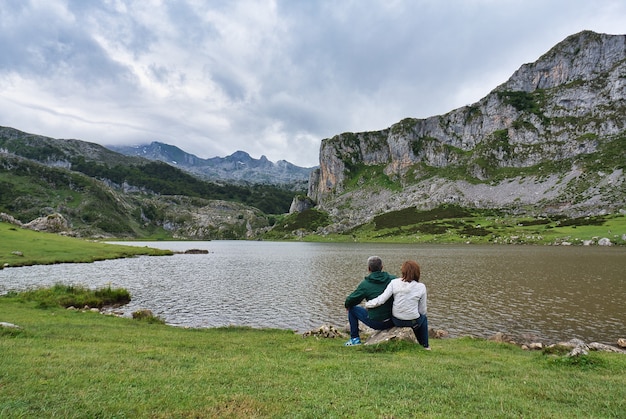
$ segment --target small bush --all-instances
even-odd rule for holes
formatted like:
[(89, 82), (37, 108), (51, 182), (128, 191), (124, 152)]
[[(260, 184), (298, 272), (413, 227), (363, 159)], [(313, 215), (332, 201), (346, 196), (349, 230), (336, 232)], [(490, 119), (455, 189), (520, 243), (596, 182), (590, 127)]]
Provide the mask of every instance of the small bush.
[(137, 320), (142, 321), (153, 324), (165, 324), (165, 321), (159, 317), (154, 315), (151, 310), (145, 309), (141, 309), (143, 310), (138, 310), (132, 313), (132, 317)]

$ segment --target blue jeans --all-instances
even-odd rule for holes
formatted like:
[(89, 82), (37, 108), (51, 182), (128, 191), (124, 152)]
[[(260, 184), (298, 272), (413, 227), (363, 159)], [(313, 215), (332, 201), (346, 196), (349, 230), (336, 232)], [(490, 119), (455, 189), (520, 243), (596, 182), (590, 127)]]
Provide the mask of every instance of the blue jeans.
[(397, 327), (411, 327), (419, 344), (426, 348), (429, 347), (428, 334), (428, 324), (426, 315), (420, 315), (420, 317), (416, 319), (412, 320), (403, 320), (392, 317), (393, 324)]
[(391, 318), (383, 321), (379, 321), (370, 319), (367, 311), (364, 307), (360, 306), (352, 306), (348, 311), (348, 318), (350, 326), (350, 334), (351, 338), (359, 337), (359, 327), (358, 322), (359, 320), (369, 327), (376, 330), (381, 330), (388, 329), (393, 327), (393, 322)]

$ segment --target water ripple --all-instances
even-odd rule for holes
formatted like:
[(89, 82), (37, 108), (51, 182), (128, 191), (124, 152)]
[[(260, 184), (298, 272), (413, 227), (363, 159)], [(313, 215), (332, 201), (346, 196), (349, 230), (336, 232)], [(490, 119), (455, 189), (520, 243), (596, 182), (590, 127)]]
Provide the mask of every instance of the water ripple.
[(205, 255), (176, 255), (169, 257), (143, 257), (86, 264), (68, 264), (5, 269), (0, 271), (0, 292), (58, 283), (80, 284), (95, 288), (109, 285), (128, 289), (134, 299), (124, 309), (127, 315), (140, 308), (148, 308), (172, 325), (198, 327), (238, 325), (306, 331), (324, 324), (345, 325), (347, 321), (343, 301), (365, 275), (367, 257), (374, 254), (382, 257), (387, 271), (397, 275), (402, 262), (408, 259), (418, 260), (422, 268), (422, 281), (427, 285), (429, 296), (429, 327), (448, 330), (452, 335), (490, 336), (497, 332), (555, 340), (577, 337), (589, 341), (614, 342), (616, 338), (626, 336), (626, 315), (622, 309), (626, 286), (623, 275), (626, 267), (625, 249), (534, 247), (450, 246), (213, 241), (209, 242), (156, 242), (139, 244), (176, 250), (203, 248), (210, 251)]

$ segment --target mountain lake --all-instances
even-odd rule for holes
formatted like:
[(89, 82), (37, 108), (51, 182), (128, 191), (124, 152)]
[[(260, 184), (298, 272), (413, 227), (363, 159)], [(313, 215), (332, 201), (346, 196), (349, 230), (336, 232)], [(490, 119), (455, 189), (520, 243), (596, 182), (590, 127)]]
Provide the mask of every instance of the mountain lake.
[(115, 242), (119, 244), (164, 248), (179, 252), (191, 249), (207, 250), (206, 254), (176, 254), (172, 256), (120, 259), (84, 264), (41, 265), (0, 270), (0, 294), (59, 283), (94, 287), (124, 287), (131, 293), (132, 302), (120, 309), (126, 317), (138, 309), (148, 309), (171, 325), (198, 328), (235, 325), (262, 328), (290, 329), (302, 333), (326, 324), (342, 327), (348, 323), (343, 301), (367, 273), (366, 260), (371, 255), (381, 256), (386, 271), (399, 276), (402, 262), (411, 259), (421, 264), (422, 279), (428, 289), (428, 318), (430, 328), (447, 330), (451, 337), (470, 335), (487, 338), (499, 332), (522, 339), (552, 343), (573, 338), (612, 344), (619, 338), (626, 338), (626, 248), (617, 247), (369, 244), (243, 241), (159, 242)]

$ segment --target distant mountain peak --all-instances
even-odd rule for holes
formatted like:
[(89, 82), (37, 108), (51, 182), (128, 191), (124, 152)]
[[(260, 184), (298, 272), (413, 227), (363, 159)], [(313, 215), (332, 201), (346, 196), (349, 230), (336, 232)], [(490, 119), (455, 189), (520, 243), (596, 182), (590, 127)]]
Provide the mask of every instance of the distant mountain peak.
[(240, 150), (238, 150), (229, 156), (225, 157), (228, 158), (229, 157), (234, 160), (242, 160), (240, 161), (248, 160), (252, 160), (252, 158), (247, 152)]
[(296, 189), (306, 189), (310, 173), (315, 168), (307, 168), (299, 167), (283, 160), (277, 163), (270, 162), (264, 154), (258, 159), (252, 158), (249, 153), (239, 149), (229, 156), (203, 159), (186, 152), (175, 146), (156, 141), (149, 144), (130, 146), (109, 146), (110, 149), (125, 155), (140, 156), (148, 159), (161, 161), (175, 166), (200, 177), (210, 180), (280, 185), (292, 187)]

